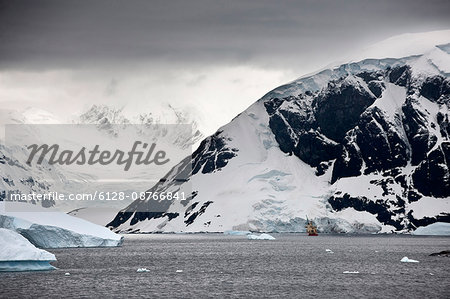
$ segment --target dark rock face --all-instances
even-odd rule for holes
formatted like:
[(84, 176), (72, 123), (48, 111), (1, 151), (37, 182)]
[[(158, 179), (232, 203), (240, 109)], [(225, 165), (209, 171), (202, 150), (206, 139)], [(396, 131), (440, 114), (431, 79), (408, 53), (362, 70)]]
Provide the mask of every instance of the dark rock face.
[(416, 188), (424, 195), (436, 197), (445, 197), (450, 195), (450, 181), (448, 160), (450, 161), (450, 142), (443, 142), (441, 146), (430, 152), (424, 160), (419, 165), (414, 172), (412, 177)]
[(380, 81), (373, 80), (375, 81), (371, 81), (368, 83), (368, 87), (373, 94), (378, 98), (381, 97), (382, 94), (385, 89), (385, 86), (384, 82)]
[(194, 152), (192, 165), (193, 175), (200, 171), (204, 174), (219, 170), (227, 165), (229, 160), (237, 155), (237, 149), (229, 148), (227, 145), (227, 139), (221, 135), (223, 133), (220, 131), (202, 141), (198, 149)]
[[(366, 211), (372, 214), (376, 214), (378, 220), (382, 223), (393, 226), (399, 230), (403, 228), (401, 221), (395, 220), (393, 219), (393, 215), (391, 211), (391, 206), (387, 203), (381, 199), (373, 201), (364, 197), (352, 197), (348, 194), (345, 194), (341, 197), (337, 197), (333, 196), (327, 201), (330, 203), (334, 210), (339, 211), (351, 207), (358, 211)], [(401, 202), (396, 204), (401, 205)]]
[(340, 146), (327, 140), (324, 136), (315, 131), (311, 132), (308, 131), (298, 135), (298, 142), (294, 149), (294, 154), (302, 160), (312, 166), (317, 167), (321, 162), (334, 159), (338, 156), (337, 155), (341, 150)]
[(405, 66), (399, 66), (392, 69), (388, 70), (388, 74), (389, 82), (393, 83), (397, 85), (405, 87), (410, 83), (411, 75), (411, 70), (409, 66), (407, 65), (403, 65)]
[[(429, 111), (427, 100), (433, 105), (450, 105), (450, 81), (441, 76), (412, 80), (410, 66), (404, 65), (382, 71), (361, 73), (352, 78), (341, 78), (328, 84), (322, 91), (283, 99), (275, 98), (265, 102), (265, 106), (270, 118), (269, 125), (283, 152), (293, 154), (317, 170), (316, 175), (322, 175), (332, 164), (331, 183), (335, 183), (343, 178), (372, 174), (381, 174), (387, 179), (369, 182), (384, 189), (383, 197), (389, 195), (396, 200), (356, 196), (335, 194), (328, 200), (333, 209), (339, 211), (349, 207), (374, 214), (380, 222), (394, 226), (397, 230), (413, 228), (417, 226), (430, 224), (436, 221), (450, 221), (445, 214), (416, 220), (411, 213), (405, 215), (405, 204), (420, 200), (421, 196), (444, 197), (450, 196), (450, 182), (449, 163), (450, 159), (449, 118), (448, 113)], [(405, 88), (406, 99), (397, 99), (405, 103), (396, 111), (390, 111), (388, 115), (376, 106), (371, 106), (385, 91), (389, 84)], [(409, 173), (404, 173), (408, 163), (414, 167)], [(438, 139), (444, 140), (438, 145)]]
[(409, 141), (411, 148), (412, 153), (411, 162), (413, 166), (417, 165), (425, 158), (427, 153), (435, 144), (437, 140), (436, 136), (431, 135), (427, 127), (427, 117), (424, 112), (420, 110), (420, 106), (417, 100), (415, 99), (408, 98), (402, 108), (404, 117), (404, 129)]
[(298, 96), (298, 98), (292, 97), (282, 100), (275, 98), (273, 100), (265, 102), (265, 106), (270, 116), (269, 125), (274, 133), (281, 150), (286, 153), (293, 154), (313, 167), (317, 167), (318, 173), (323, 173), (323, 167), (322, 162), (334, 159), (338, 156), (341, 151), (341, 147), (337, 143), (320, 133), (317, 129), (317, 124), (311, 104), (313, 97), (313, 93)]
[(366, 168), (365, 173), (369, 173), (386, 170), (396, 167), (405, 166), (409, 158), (409, 151), (407, 145), (400, 135), (398, 130), (388, 122), (379, 108), (375, 107), (361, 114), (358, 124), (358, 129), (355, 130), (356, 134), (356, 141), (366, 164)]
[[(193, 223), (197, 217), (204, 213), (205, 212), (207, 207), (212, 203), (213, 203), (212, 201), (208, 201), (204, 203), (198, 211), (191, 213), (186, 211), (185, 218), (188, 218), (183, 222), (185, 222), (187, 226)], [(192, 211), (195, 207), (194, 207), (190, 210)], [(187, 217), (188, 216), (190, 217)]]
[(342, 84), (335, 85), (334, 83), (329, 84), (328, 88), (321, 92), (315, 100), (315, 115), (318, 126), (325, 135), (331, 139), (338, 142), (342, 140), (348, 130), (354, 127), (358, 121), (361, 113), (376, 100), (375, 96), (362, 87), (359, 82), (351, 82), (343, 81)]
[(447, 114), (444, 115), (443, 113), (439, 112), (438, 111), (437, 118), (437, 122), (439, 126), (441, 135), (445, 138), (448, 139), (450, 138), (450, 128), (449, 115)]
[(450, 80), (445, 78), (441, 76), (435, 76), (426, 79), (423, 83), (420, 90), (420, 94), (431, 101), (444, 103), (448, 98), (450, 91)]
[(351, 135), (345, 138), (343, 142), (344, 148), (344, 152), (338, 156), (335, 162), (332, 172), (332, 183), (336, 182), (340, 178), (347, 177), (358, 176), (362, 174), (361, 170), (363, 165), (363, 159), (360, 151), (356, 144), (353, 141)]
[(427, 226), (436, 222), (450, 222), (450, 214), (448, 213), (441, 213), (441, 214), (434, 217), (425, 217), (420, 219), (416, 219), (412, 214), (412, 211), (410, 211), (407, 216), (407, 218), (409, 222), (409, 227), (412, 228), (423, 226)]

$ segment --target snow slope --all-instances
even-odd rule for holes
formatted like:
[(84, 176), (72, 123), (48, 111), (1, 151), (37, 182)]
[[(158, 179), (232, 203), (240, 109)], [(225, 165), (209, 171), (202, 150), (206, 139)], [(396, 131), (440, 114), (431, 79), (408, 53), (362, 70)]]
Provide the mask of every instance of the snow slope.
[(56, 260), (54, 255), (44, 250), (37, 248), (21, 235), (9, 229), (0, 228), (0, 271), (22, 271), (45, 270), (49, 270), (56, 269), (49, 263)]
[(49, 209), (42, 208), (33, 205), (15, 202), (0, 202), (0, 227), (13, 230), (21, 234), (34, 244), (42, 248), (88, 247), (108, 247), (122, 245), (123, 237), (110, 231), (109, 229), (69, 215)]

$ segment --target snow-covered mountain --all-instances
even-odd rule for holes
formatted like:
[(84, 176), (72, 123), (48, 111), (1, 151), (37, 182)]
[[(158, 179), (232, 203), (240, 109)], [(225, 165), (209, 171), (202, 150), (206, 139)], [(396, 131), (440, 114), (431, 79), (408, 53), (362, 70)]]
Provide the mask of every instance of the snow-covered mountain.
[[(450, 30), (427, 34), (399, 36), (381, 44), (383, 50), (377, 56), (376, 47), (372, 47), (368, 58), (339, 65), (303, 77), (269, 92), (213, 135), (204, 139), (192, 156), (183, 160), (157, 184), (149, 192), (184, 192), (187, 200), (157, 200), (136, 201), (124, 209), (108, 224), (119, 232), (147, 232), (252, 230), (257, 231), (304, 231), (306, 218), (313, 219), (321, 232), (404, 232), (439, 221), (450, 222), (450, 125), (449, 121), (450, 93)], [(416, 43), (418, 39), (422, 39), (421, 48), (402, 57), (400, 49)], [(179, 180), (192, 167), (188, 181)], [(385, 45), (395, 44), (391, 52)]]
[(130, 117), (126, 117), (122, 112), (123, 108), (119, 109), (110, 106), (102, 105), (94, 105), (84, 113), (82, 113), (78, 119), (74, 120), (74, 123), (87, 124), (96, 124), (98, 128), (107, 131), (111, 131), (114, 125), (125, 125), (129, 124), (144, 125), (152, 128), (152, 133), (157, 135), (166, 134), (168, 130), (164, 127), (166, 124), (185, 125), (191, 125), (191, 134), (181, 134), (184, 132), (173, 132), (178, 133), (171, 137), (174, 144), (175, 145), (186, 147), (192, 146), (199, 142), (204, 136), (200, 131), (197, 123), (193, 115), (191, 115), (185, 111), (176, 108), (168, 104), (164, 110), (155, 115), (152, 113), (144, 113)]
[[(1, 132), (0, 137), (0, 201), (9, 198), (9, 194), (28, 194), (32, 192), (41, 193), (46, 193), (52, 190), (55, 182), (67, 183), (64, 175), (56, 165), (49, 165), (46, 161), (41, 165), (37, 165), (33, 167), (25, 163), (29, 154), (27, 148), (5, 145), (5, 125), (10, 124), (25, 124), (29, 123), (58, 124), (59, 120), (50, 113), (46, 111), (35, 108), (29, 108), (24, 111), (20, 112), (12, 110), (0, 110), (0, 128)], [(44, 207), (52, 206), (56, 203), (52, 200), (44, 200), (41, 202)], [(31, 135), (36, 132), (30, 132)]]

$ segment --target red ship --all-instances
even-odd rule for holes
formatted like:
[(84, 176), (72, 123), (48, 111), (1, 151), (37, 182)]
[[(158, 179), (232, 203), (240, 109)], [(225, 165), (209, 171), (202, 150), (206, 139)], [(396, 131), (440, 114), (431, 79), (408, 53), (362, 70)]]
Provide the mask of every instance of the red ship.
[(306, 226), (306, 230), (309, 236), (318, 236), (317, 229), (317, 227), (311, 222), (313, 221), (308, 221), (307, 225)]

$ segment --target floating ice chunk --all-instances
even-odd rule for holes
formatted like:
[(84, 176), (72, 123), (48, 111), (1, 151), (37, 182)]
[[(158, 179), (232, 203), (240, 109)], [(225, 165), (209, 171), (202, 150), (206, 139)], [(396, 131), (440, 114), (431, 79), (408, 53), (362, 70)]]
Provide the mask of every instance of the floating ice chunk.
[(68, 271), (67, 273), (66, 271), (65, 276), (70, 276), (71, 275)]
[(237, 231), (230, 230), (222, 232), (226, 235), (234, 235), (238, 236), (251, 234), (251, 232), (249, 231)]
[(344, 271), (343, 274), (359, 274), (359, 271)]
[(56, 269), (49, 263), (57, 260), (53, 254), (41, 249), (38, 249), (25, 238), (19, 234), (11, 230), (0, 228), (0, 271), (27, 271), (50, 270)]
[(141, 273), (142, 272), (149, 272), (151, 271), (146, 268), (139, 268), (138, 267), (137, 272)]
[(410, 263), (419, 263), (419, 261), (411, 259), (409, 259), (409, 258), (405, 256), (406, 257), (404, 257), (400, 260), (401, 262)]
[(330, 249), (325, 249), (326, 252), (331, 253), (335, 253)]
[(32, 243), (42, 248), (90, 247), (99, 247), (120, 246), (124, 238), (105, 227), (91, 223), (85, 220), (68, 215), (51, 209), (47, 209), (29, 204), (14, 202), (7, 203), (0, 201), (0, 227), (15, 231), (25, 236)]
[(184, 271), (182, 270), (176, 270), (176, 273), (182, 273)]
[(275, 238), (268, 234), (264, 233), (260, 235), (259, 236), (254, 234), (248, 234), (247, 237), (250, 240), (275, 240)]

